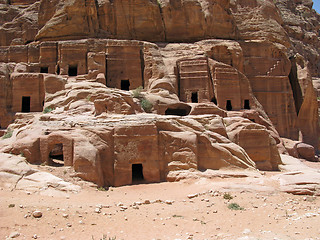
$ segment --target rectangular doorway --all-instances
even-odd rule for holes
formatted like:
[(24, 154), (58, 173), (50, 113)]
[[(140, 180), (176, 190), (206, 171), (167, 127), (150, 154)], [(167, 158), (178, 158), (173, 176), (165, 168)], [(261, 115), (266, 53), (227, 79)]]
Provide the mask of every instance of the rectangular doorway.
[(69, 64), (68, 72), (68, 76), (77, 76), (78, 72), (77, 67), (77, 65), (72, 65), (70, 66)]
[(130, 84), (129, 80), (121, 80), (121, 90), (124, 90), (129, 91)]
[(143, 165), (141, 164), (132, 164), (132, 183), (140, 183), (144, 181), (143, 170)]
[(40, 73), (48, 73), (48, 69), (49, 71), (48, 67), (40, 67)]
[(194, 103), (198, 103), (198, 92), (192, 92), (191, 98), (191, 102)]
[(30, 112), (30, 96), (22, 96), (22, 103), (21, 112), (26, 112), (24, 113)]

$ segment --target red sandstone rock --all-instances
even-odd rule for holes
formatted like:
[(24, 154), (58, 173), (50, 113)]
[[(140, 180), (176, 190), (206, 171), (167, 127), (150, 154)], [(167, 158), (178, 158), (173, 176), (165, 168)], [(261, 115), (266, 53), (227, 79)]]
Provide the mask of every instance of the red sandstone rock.
[[(317, 58), (319, 39), (315, 34), (319, 29), (316, 23), (318, 16), (311, 12), (311, 1), (295, 2), (284, 8), (285, 0), (270, 1), (226, 0), (150, 0), (112, 1), (56, 0), (52, 1), (14, 0), (11, 5), (1, 3), (0, 50), (0, 108), (0, 127), (9, 127), (13, 130), (12, 137), (0, 143), (1, 151), (24, 155), (30, 163), (43, 162), (50, 164), (60, 164), (53, 159), (63, 154), (64, 165), (73, 166), (79, 177), (103, 186), (132, 184), (135, 180), (136, 174), (146, 182), (156, 182), (165, 180), (176, 171), (233, 168), (256, 168), (264, 170), (277, 170), (281, 162), (278, 150), (284, 152), (280, 135), (297, 140), (299, 130), (303, 141), (317, 147), (319, 130), (316, 94), (312, 85), (312, 76), (318, 76)], [(308, 64), (298, 52), (314, 62)], [(310, 50), (302, 50), (303, 43), (308, 44)], [(300, 14), (296, 21), (292, 14)]]
[(296, 146), (299, 157), (305, 159), (309, 161), (317, 161), (316, 157), (315, 156), (315, 151), (313, 146), (303, 143), (298, 143)]

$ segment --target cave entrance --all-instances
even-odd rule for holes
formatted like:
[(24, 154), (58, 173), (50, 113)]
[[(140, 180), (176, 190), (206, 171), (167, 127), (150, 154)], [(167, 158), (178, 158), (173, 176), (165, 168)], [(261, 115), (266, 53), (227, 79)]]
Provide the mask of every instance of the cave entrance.
[(68, 69), (68, 75), (71, 76), (77, 76), (78, 72), (77, 66), (75, 65), (70, 65)]
[(232, 105), (231, 100), (227, 100), (226, 105), (226, 110), (228, 111), (232, 111)]
[(250, 102), (247, 98), (245, 101), (244, 99), (244, 109), (250, 109)]
[(214, 97), (211, 99), (211, 103), (212, 102), (216, 105), (217, 105), (217, 101), (216, 97)]
[(25, 112), (26, 113), (30, 112), (30, 96), (22, 96), (22, 103), (21, 112)]
[(48, 67), (40, 67), (40, 73), (48, 73)]
[(128, 80), (121, 80), (121, 90), (129, 91), (130, 83), (130, 81)]
[(143, 171), (143, 167), (142, 164), (132, 164), (132, 183), (140, 183), (144, 181)]
[(63, 144), (61, 143), (57, 143), (59, 144), (55, 144), (49, 154), (50, 162), (51, 165), (54, 166), (59, 167), (64, 166), (64, 161), (63, 148)]
[(192, 92), (191, 98), (191, 102), (194, 103), (198, 103), (198, 92)]
[(187, 115), (187, 110), (185, 109), (177, 109), (169, 108), (165, 111), (165, 115), (172, 115), (183, 116), (187, 116), (188, 114)]

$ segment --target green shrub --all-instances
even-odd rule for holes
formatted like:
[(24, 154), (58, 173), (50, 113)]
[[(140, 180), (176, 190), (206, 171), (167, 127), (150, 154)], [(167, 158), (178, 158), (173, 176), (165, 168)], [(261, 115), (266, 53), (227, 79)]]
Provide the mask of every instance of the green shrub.
[(230, 203), (228, 206), (229, 209), (234, 210), (243, 210), (242, 206), (241, 208), (237, 203)]
[(43, 113), (49, 113), (54, 110), (54, 109), (50, 107), (46, 107), (43, 111)]
[(97, 190), (102, 191), (106, 191), (108, 190), (104, 187), (98, 187)]
[(140, 85), (139, 87), (132, 91), (134, 99), (135, 98), (141, 98), (141, 92), (143, 89), (142, 85), (141, 87)]
[(224, 193), (223, 198), (227, 200), (229, 200), (233, 199), (233, 196), (232, 195), (228, 193)]
[(152, 111), (151, 110), (153, 106), (151, 102), (144, 98), (141, 100), (141, 106), (144, 110), (144, 111), (148, 113)]
[(13, 130), (12, 130), (9, 128), (8, 128), (6, 133), (2, 136), (2, 140), (3, 139), (11, 138), (13, 134)]

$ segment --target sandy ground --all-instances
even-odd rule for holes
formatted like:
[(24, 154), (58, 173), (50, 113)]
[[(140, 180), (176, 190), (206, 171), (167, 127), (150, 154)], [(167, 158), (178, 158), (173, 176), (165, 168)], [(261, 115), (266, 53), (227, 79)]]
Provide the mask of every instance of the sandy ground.
[[(56, 192), (34, 193), (1, 189), (0, 194), (0, 238), (5, 239), (10, 235), (19, 235), (14, 239), (87, 239), (91, 240), (110, 239), (140, 240), (147, 239), (253, 239), (320, 239), (320, 197), (298, 196), (277, 191), (278, 183), (271, 177), (277, 173), (270, 172), (259, 178), (196, 179), (170, 183), (144, 184), (99, 190), (90, 184), (70, 177), (71, 169), (63, 167), (55, 168), (37, 166), (43, 170), (50, 171), (57, 175), (78, 183), (83, 187), (80, 193), (66, 193)], [(42, 218), (34, 218), (31, 213), (39, 209), (42, 213)], [(242, 209), (234, 210), (228, 208), (230, 203), (237, 203)], [(229, 193), (233, 199), (227, 199), (225, 193)]]

